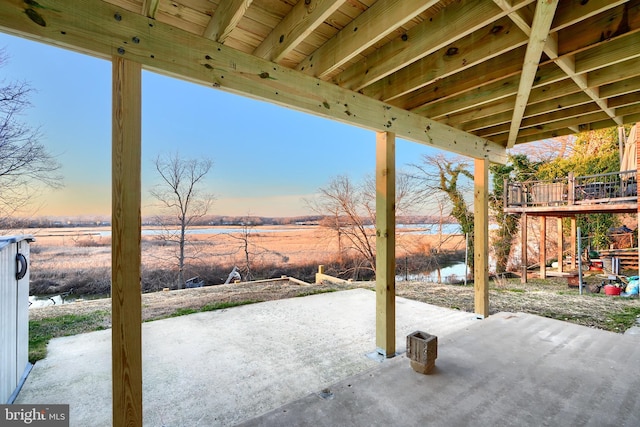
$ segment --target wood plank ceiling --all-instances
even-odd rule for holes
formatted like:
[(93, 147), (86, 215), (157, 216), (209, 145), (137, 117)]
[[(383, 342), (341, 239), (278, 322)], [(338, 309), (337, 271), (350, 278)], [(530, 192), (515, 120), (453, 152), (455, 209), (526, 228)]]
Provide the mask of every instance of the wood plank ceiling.
[(150, 69), (377, 130), (390, 130), (405, 138), (475, 157), (503, 161), (505, 149), (518, 144), (639, 121), (640, 113), (640, 1), (595, 0), (177, 0), (0, 0), (0, 30), (104, 57), (125, 53)]

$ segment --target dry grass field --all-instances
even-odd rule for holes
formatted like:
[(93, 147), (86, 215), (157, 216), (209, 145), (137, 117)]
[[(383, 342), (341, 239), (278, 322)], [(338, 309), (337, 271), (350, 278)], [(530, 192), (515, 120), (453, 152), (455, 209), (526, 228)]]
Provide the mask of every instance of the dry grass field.
[[(247, 230), (237, 228), (221, 227), (193, 228), (188, 238), (185, 278), (198, 276), (208, 285), (224, 283), (232, 267), (237, 266), (244, 278), (247, 273), (247, 255), (252, 279), (265, 279), (286, 275), (309, 281), (320, 264), (329, 265), (328, 274), (349, 278), (351, 261), (338, 262), (339, 247), (335, 233), (319, 226), (257, 226)], [(32, 233), (37, 240), (32, 244), (31, 266), (32, 293), (43, 294), (66, 292), (73, 288), (75, 293), (86, 294), (108, 294), (110, 276), (111, 240), (107, 228), (54, 228), (38, 230)], [(144, 228), (142, 240), (143, 285), (144, 291), (154, 291), (175, 285), (177, 259), (176, 254), (177, 245), (152, 234), (158, 229)], [(464, 238), (459, 235), (433, 235), (421, 233), (412, 228), (406, 228), (397, 234), (397, 258), (409, 257), (422, 259), (422, 264), (412, 266), (414, 273), (422, 272), (437, 258), (431, 252), (438, 247), (441, 254), (455, 252), (459, 255), (464, 249)]]
[[(232, 234), (206, 233), (197, 235), (191, 248), (198, 256), (191, 260), (190, 269), (210, 276), (208, 286), (194, 289), (166, 290), (176, 280), (169, 264), (175, 248), (151, 236), (143, 237), (143, 317), (145, 321), (257, 302), (360, 287), (374, 290), (375, 283), (371, 281), (313, 284), (313, 278), (319, 264), (325, 264), (336, 256), (337, 245), (326, 232), (316, 227), (283, 227), (275, 231), (271, 228), (255, 228), (250, 237), (250, 251), (256, 270), (269, 273), (271, 278), (279, 278), (283, 275), (306, 280), (308, 285), (289, 280), (255, 281), (221, 285), (233, 265), (243, 265), (244, 242)], [(107, 296), (110, 284), (110, 237), (95, 235), (95, 230), (74, 230), (63, 233), (58, 230), (40, 230), (36, 235), (37, 241), (32, 244), (31, 271), (32, 293), (61, 293), (78, 286), (83, 299), (66, 304), (30, 309), (30, 360), (34, 362), (46, 356), (46, 345), (50, 338), (102, 329), (110, 327), (111, 300)], [(582, 295), (561, 280), (532, 280), (523, 286), (518, 279), (501, 279), (490, 282), (490, 312), (525, 312), (617, 332), (621, 332), (633, 325), (640, 316), (639, 300), (588, 293)], [(445, 307), (470, 312), (474, 311), (474, 285), (451, 285), (411, 280), (398, 280), (395, 292), (399, 296)], [(398, 240), (398, 257), (422, 255), (423, 259), (430, 259), (431, 250), (441, 244), (439, 236), (404, 232)], [(441, 247), (451, 251), (463, 249), (463, 236), (448, 236)], [(595, 275), (587, 278), (592, 284), (600, 280)], [(93, 294), (102, 298), (88, 300), (86, 294)]]

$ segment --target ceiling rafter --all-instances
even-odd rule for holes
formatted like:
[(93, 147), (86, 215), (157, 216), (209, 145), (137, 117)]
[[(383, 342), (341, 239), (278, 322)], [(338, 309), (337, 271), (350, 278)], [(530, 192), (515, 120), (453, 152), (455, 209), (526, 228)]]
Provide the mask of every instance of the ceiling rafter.
[[(561, 110), (557, 110), (550, 112), (546, 112), (542, 114), (523, 118), (521, 126), (521, 130), (534, 127), (540, 127), (569, 118), (575, 118), (600, 111), (597, 105), (591, 102), (574, 106)], [(505, 133), (509, 131), (509, 122), (506, 121), (499, 124), (483, 128), (473, 133), (486, 138), (490, 138), (495, 135)]]
[[(21, 0), (0, 1), (0, 29), (5, 32), (109, 59), (115, 56), (123, 56), (142, 65), (146, 69), (207, 86), (241, 94), (376, 131), (394, 132), (401, 138), (467, 156), (502, 163), (506, 162), (506, 151), (503, 146), (412, 113), (291, 69), (237, 50), (216, 42), (101, 1), (88, 0), (54, 3), (55, 0), (40, 0), (44, 7), (38, 12), (40, 21), (45, 22), (46, 26), (40, 25), (24, 13), (25, 5)], [(102, 29), (99, 33), (91, 33), (96, 26)], [(129, 43), (134, 37), (138, 42)]]
[(203, 33), (203, 37), (216, 41), (223, 44), (227, 38), (236, 26), (251, 4), (253, 0), (228, 0), (226, 1), (221, 1), (214, 13), (209, 23)]
[(299, 1), (285, 17), (271, 32), (253, 52), (254, 55), (274, 62), (279, 62), (304, 39), (310, 34), (341, 6), (343, 5), (346, 0), (311, 0), (309, 1)]
[(339, 74), (333, 79), (338, 85), (354, 90), (360, 90), (412, 63), (417, 61), (490, 24), (505, 15), (531, 3), (536, 0), (520, 0), (514, 5), (509, 5), (506, 10), (501, 10), (489, 2), (482, 0), (469, 0), (456, 3), (446, 10), (442, 10), (435, 16), (413, 27), (406, 33), (390, 42)]
[[(615, 124), (603, 111), (598, 111), (598, 112), (565, 119), (548, 123), (541, 126), (525, 128), (520, 130), (522, 139), (541, 132), (550, 131), (557, 131), (561, 129), (574, 127), (579, 128), (586, 124), (596, 121), (609, 120), (609, 126), (615, 126)], [(509, 136), (509, 132), (491, 136), (493, 140), (500, 143), (507, 143)]]
[(393, 104), (420, 114), (424, 113), (432, 104), (449, 101), (458, 97), (463, 97), (470, 92), (476, 91), (480, 88), (520, 74), (522, 60), (527, 46), (521, 46), (495, 58), (491, 58), (472, 67), (455, 74), (446, 79), (438, 80), (425, 86), (419, 90), (404, 95), (389, 102)]
[[(551, 31), (566, 28), (571, 25), (578, 25), (567, 30), (561, 48), (563, 55), (576, 54), (585, 49), (594, 49), (593, 43), (600, 44), (602, 35), (608, 34), (615, 29), (619, 32), (620, 28), (624, 28), (624, 19), (619, 16), (607, 16), (598, 18), (605, 21), (594, 27), (593, 23), (588, 20), (581, 22), (577, 18), (583, 13), (590, 17), (597, 13), (613, 8), (608, 0), (592, 0), (585, 3), (581, 0), (569, 0), (559, 3)], [(482, 68), (474, 75), (474, 68), (445, 79), (441, 79), (409, 94), (388, 102), (430, 117), (435, 117), (430, 111), (430, 104), (444, 101), (447, 97), (464, 96), (464, 92), (495, 82), (490, 77), (482, 82), (481, 77), (490, 73), (490, 67), (484, 65), (493, 61), (485, 61)], [(517, 61), (513, 58), (508, 58), (511, 53), (500, 56), (496, 62), (495, 66), (500, 69), (513, 67)], [(533, 17), (523, 16), (525, 12), (529, 13), (529, 8), (521, 8), (519, 14), (511, 14), (516, 19), (525, 19), (524, 25), (529, 28)], [(572, 37), (575, 33), (588, 34), (592, 28), (597, 28), (598, 38), (579, 38), (579, 43), (575, 43), (576, 37)], [(599, 66), (609, 66), (613, 61), (625, 59), (623, 55), (616, 54), (617, 58), (609, 58), (598, 63)], [(493, 0), (507, 10), (512, 5), (504, 0)], [(624, 41), (620, 43), (627, 46), (627, 50), (635, 48), (633, 43)], [(544, 78), (545, 73), (539, 70), (536, 79)], [(632, 22), (632, 27), (626, 30), (632, 32), (637, 30)], [(511, 71), (507, 71), (505, 77), (511, 76)], [(616, 6), (623, 2), (613, 2)], [(630, 3), (640, 3), (634, 0)], [(490, 97), (490, 91), (485, 93)], [(633, 15), (634, 10), (628, 12)], [(611, 24), (613, 28), (606, 27)]]
[[(620, 125), (622, 124), (621, 118), (617, 117), (614, 110), (608, 107), (606, 100), (601, 98), (598, 92), (598, 88), (589, 86), (586, 73), (581, 74), (577, 74), (575, 70), (575, 58), (571, 56), (558, 57), (558, 46), (557, 33), (554, 32), (549, 35), (544, 46), (543, 51), (568, 77), (599, 106), (599, 108)], [(508, 15), (523, 32), (528, 35), (532, 34), (533, 30), (521, 16), (517, 12), (513, 12)], [(514, 145), (517, 134), (514, 124), (511, 131), (516, 133), (510, 136), (509, 142), (510, 146)], [(603, 5), (603, 10), (611, 5)], [(514, 119), (516, 113), (519, 113), (519, 109), (514, 112)], [(496, 0), (498, 4), (504, 2)]]
[[(553, 101), (541, 102), (527, 108), (523, 122), (527, 122), (526, 126), (534, 126), (540, 123), (556, 120), (554, 117), (559, 117), (566, 113), (570, 109), (578, 109), (588, 105), (589, 112), (599, 109), (582, 91), (577, 93), (554, 99)], [(511, 112), (505, 112), (494, 115), (464, 122), (460, 127), (465, 131), (474, 132), (474, 134), (483, 134), (485, 130), (502, 126), (508, 126), (511, 118)], [(558, 101), (570, 107), (558, 109)]]
[[(151, 57), (141, 61), (146, 68), (255, 97), (379, 131), (395, 131), (400, 127), (412, 138), (431, 145), (435, 134), (443, 138), (444, 146), (486, 158), (489, 151), (503, 153), (508, 142), (517, 144), (545, 135), (592, 128), (612, 121), (627, 122), (640, 110), (640, 0), (558, 0), (548, 33), (542, 28), (540, 37), (546, 37), (540, 57), (526, 59), (529, 39), (537, 5), (549, 5), (549, 0), (241, 0), (40, 0), (2, 0), (22, 12), (12, 15), (44, 27), (44, 34), (63, 30), (59, 45), (96, 55), (84, 45), (85, 40), (103, 39), (122, 23), (116, 19), (97, 22), (92, 15), (75, 17), (88, 22), (88, 27), (53, 28), (47, 20), (60, 8), (68, 14), (78, 6), (88, 9), (120, 8), (148, 20), (148, 31), (110, 41), (110, 58), (116, 49)], [(208, 51), (198, 66), (196, 56), (204, 52), (202, 41), (218, 41), (230, 50), (223, 55), (229, 62), (221, 62)], [(165, 48), (153, 43), (153, 52), (144, 45), (160, 23), (167, 31)], [(300, 74), (323, 82), (321, 90), (300, 78)], [(436, 121), (459, 130), (451, 136), (450, 129), (431, 126)], [(171, 64), (162, 62), (175, 50), (181, 50)], [(484, 145), (487, 138), (499, 141), (494, 145)], [(528, 90), (523, 90), (523, 80), (530, 80)], [(380, 104), (389, 109), (380, 114)], [(477, 140), (464, 132), (483, 137)], [(604, 120), (597, 112), (606, 112)], [(235, 58), (230, 52), (243, 54)]]
[[(494, 102), (497, 100), (509, 98), (517, 94), (520, 78), (520, 71), (521, 67), (518, 67), (518, 72), (509, 74), (505, 73), (505, 78), (497, 79), (478, 88), (461, 94), (459, 96), (436, 101), (413, 110), (413, 111), (423, 115), (437, 119), (446, 115), (452, 115), (467, 110), (471, 107), (476, 108), (485, 104)], [(541, 73), (537, 81), (533, 83), (533, 88), (543, 87), (557, 82), (567, 80), (567, 76), (553, 64), (545, 64), (539, 69), (544, 69), (546, 73)], [(511, 110), (512, 105), (504, 105), (505, 110)]]
[[(561, 81), (556, 84), (540, 86), (533, 91), (533, 95), (525, 112), (525, 117), (547, 114), (579, 105), (593, 102), (590, 98), (576, 87)], [(511, 111), (509, 103), (515, 98), (511, 97), (491, 103), (487, 106), (477, 110), (469, 109), (464, 112), (445, 117), (442, 122), (450, 125), (459, 127), (467, 131), (477, 131), (482, 128), (507, 122), (511, 119), (504, 115)], [(611, 66), (609, 72), (605, 74), (604, 69), (599, 71), (597, 78), (602, 98), (613, 98), (640, 91), (640, 67), (632, 66), (638, 63), (638, 60), (626, 61), (625, 66), (618, 64)], [(620, 76), (626, 77), (621, 81)]]
[[(510, 96), (516, 93), (514, 89), (514, 77), (508, 77), (501, 80), (497, 80), (480, 88), (460, 94), (454, 98), (434, 101), (413, 111), (455, 126), (461, 126), (466, 129), (463, 125), (467, 119), (474, 120), (493, 114), (500, 114), (506, 111), (511, 111)], [(587, 78), (591, 87), (598, 88), (601, 99), (611, 98), (612, 93), (618, 95), (624, 90), (633, 91), (639, 89), (628, 79), (640, 75), (640, 57), (635, 56), (635, 52), (628, 53), (629, 46), (634, 50), (636, 45), (635, 39), (640, 43), (640, 33), (631, 33), (620, 37), (612, 42), (614, 47), (618, 44), (621, 48), (607, 50), (597, 46), (599, 52), (607, 52), (606, 58), (600, 58), (596, 55), (588, 55), (596, 47), (580, 52), (591, 57), (591, 62), (603, 67), (587, 73)], [(533, 86), (534, 93), (529, 100), (529, 104), (525, 112), (527, 115), (534, 104), (581, 90), (577, 86), (562, 81), (568, 78), (562, 70), (555, 66), (553, 60), (539, 66), (536, 81)], [(465, 110), (473, 110), (485, 104), (491, 104), (493, 108), (477, 111), (465, 112)], [(571, 106), (560, 102), (556, 109)], [(503, 103), (496, 103), (497, 99), (503, 99)], [(502, 117), (493, 124), (498, 124)], [(628, 89), (621, 89), (624, 85)], [(563, 82), (558, 85), (554, 82)]]
[(520, 126), (533, 84), (543, 50), (548, 38), (549, 32), (558, 2), (558, 0), (539, 0), (537, 4), (531, 29), (520, 80), (518, 92), (516, 98), (507, 144), (507, 148), (513, 147), (517, 138)]
[(509, 19), (505, 17), (483, 28), (477, 32), (440, 49), (432, 54), (361, 90), (361, 92), (368, 96), (388, 102), (419, 89), (429, 84), (468, 69), (491, 58), (499, 56), (526, 44), (528, 39), (521, 31), (512, 31), (515, 26)]
[[(556, 32), (592, 17), (596, 16), (606, 10), (611, 9), (630, 1), (628, 0), (591, 0), (587, 1), (581, 0), (564, 0), (558, 5), (552, 26), (552, 31)], [(505, 0), (494, 0), (496, 3)]]
[(319, 78), (323, 78), (346, 63), (357, 55), (431, 7), (439, 2), (435, 0), (378, 0), (369, 8), (348, 24), (333, 37), (301, 62), (296, 68), (301, 71)]
[(155, 18), (158, 9), (159, 3), (160, 0), (143, 0), (142, 9), (142, 14), (150, 18)]

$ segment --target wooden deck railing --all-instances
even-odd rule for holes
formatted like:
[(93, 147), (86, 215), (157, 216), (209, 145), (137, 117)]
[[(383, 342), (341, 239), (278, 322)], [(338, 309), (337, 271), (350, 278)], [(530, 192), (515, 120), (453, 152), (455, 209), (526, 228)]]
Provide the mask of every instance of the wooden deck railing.
[(505, 208), (514, 207), (561, 206), (603, 203), (612, 203), (637, 200), (637, 170), (633, 170), (585, 176), (575, 177), (571, 172), (567, 178), (550, 181), (505, 182), (504, 203)]

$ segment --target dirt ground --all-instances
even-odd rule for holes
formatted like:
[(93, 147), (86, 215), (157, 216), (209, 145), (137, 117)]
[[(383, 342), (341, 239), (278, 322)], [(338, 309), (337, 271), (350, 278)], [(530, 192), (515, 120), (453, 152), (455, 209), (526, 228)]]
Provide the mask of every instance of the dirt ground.
[[(623, 332), (628, 326), (629, 318), (640, 317), (640, 301), (636, 299), (606, 296), (602, 293), (590, 293), (586, 287), (583, 295), (560, 279), (540, 280), (534, 279), (523, 285), (519, 279), (502, 279), (490, 283), (490, 313), (504, 312), (525, 312), (616, 332)], [(199, 310), (208, 305), (219, 303), (255, 302), (302, 296), (321, 292), (359, 288), (375, 289), (375, 282), (363, 282), (304, 284), (286, 279), (276, 279), (268, 281), (249, 282), (190, 289), (142, 294), (142, 314), (145, 321), (166, 317), (175, 314), (177, 310), (191, 309)], [(470, 312), (474, 312), (474, 285), (452, 285), (407, 281), (400, 281), (395, 284), (398, 296), (444, 307)], [(68, 304), (30, 309), (30, 317), (34, 320), (66, 314), (84, 314), (100, 311), (105, 312), (105, 327), (109, 326), (110, 298), (96, 300), (78, 301)], [(601, 278), (595, 276), (588, 278), (590, 283), (597, 283)]]

